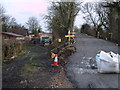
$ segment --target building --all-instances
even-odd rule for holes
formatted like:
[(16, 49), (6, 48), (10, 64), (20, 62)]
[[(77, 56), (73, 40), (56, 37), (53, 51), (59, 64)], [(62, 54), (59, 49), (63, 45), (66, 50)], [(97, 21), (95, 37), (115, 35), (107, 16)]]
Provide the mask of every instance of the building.
[(39, 33), (40, 40), (42, 40), (43, 37), (50, 37), (48, 38), (52, 39), (52, 34), (50, 33)]
[(0, 32), (1, 35), (2, 33), (2, 37), (4, 40), (13, 39), (24, 40), (24, 36), (22, 35), (9, 32)]
[(23, 28), (18, 28), (20, 29), (12, 29), (7, 31), (9, 32), (22, 35), (24, 36), (28, 35), (28, 30)]

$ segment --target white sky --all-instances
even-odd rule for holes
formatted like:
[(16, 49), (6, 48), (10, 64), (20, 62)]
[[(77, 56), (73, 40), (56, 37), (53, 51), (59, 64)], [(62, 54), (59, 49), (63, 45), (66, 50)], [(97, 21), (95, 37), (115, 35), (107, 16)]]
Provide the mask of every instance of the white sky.
[[(16, 18), (17, 22), (20, 24), (24, 25), (27, 21), (29, 17), (33, 16), (38, 18), (41, 26), (42, 26), (42, 27), (44, 31), (46, 30), (45, 26), (46, 28), (46, 23), (44, 22), (43, 17), (44, 15), (48, 14), (48, 10), (47, 10), (50, 5), (50, 2), (48, 1), (56, 1), (54, 0), (45, 0), (47, 1), (43, 0), (2, 0), (1, 4), (2, 4), (6, 11), (6, 14), (11, 16), (15, 18)], [(80, 24), (81, 26), (84, 22), (84, 21), (82, 17), (83, 16), (80, 12), (79, 14), (76, 18), (75, 23), (76, 26), (80, 27)], [(83, 0), (86, 2), (97, 1), (95, 0)], [(56, 0), (58, 1), (60, 0)]]

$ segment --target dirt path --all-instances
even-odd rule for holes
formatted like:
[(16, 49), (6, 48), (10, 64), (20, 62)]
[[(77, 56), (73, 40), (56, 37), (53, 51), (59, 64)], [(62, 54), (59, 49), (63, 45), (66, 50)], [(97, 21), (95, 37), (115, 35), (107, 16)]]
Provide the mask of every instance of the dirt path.
[(98, 51), (102, 50), (107, 51), (112, 51), (116, 53), (119, 53), (120, 55), (120, 52), (118, 52), (119, 47), (114, 43), (100, 39), (95, 38), (90, 36), (88, 36), (84, 34), (78, 34), (76, 38), (75, 37), (76, 43), (74, 44), (77, 50), (77, 52), (73, 54), (73, 55), (69, 57), (69, 63), (67, 65), (67, 74), (70, 80), (74, 83), (77, 88), (118, 88), (119, 84), (119, 75), (117, 74), (101, 74), (97, 72), (97, 69), (92, 69), (90, 66), (90, 61), (92, 58), (94, 65), (95, 56), (98, 52)]
[(65, 75), (64, 69), (61, 66), (56, 68), (51, 67), (51, 63), (53, 63), (51, 59), (49, 58), (48, 51), (47, 49), (38, 45), (34, 45), (36, 46), (32, 46), (32, 47), (26, 55), (21, 57), (18, 57), (11, 61), (7, 63), (4, 63), (3, 66), (2, 71), (3, 69), (2, 83), (2, 87), (5, 88), (71, 88), (73, 87), (71, 83), (69, 81)]

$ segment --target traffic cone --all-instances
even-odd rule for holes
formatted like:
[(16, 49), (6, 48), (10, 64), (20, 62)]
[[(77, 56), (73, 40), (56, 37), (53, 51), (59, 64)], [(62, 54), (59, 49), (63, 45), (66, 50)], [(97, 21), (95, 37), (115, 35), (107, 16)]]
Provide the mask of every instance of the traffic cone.
[(58, 54), (55, 54), (54, 64), (51, 66), (59, 66), (58, 63)]
[(51, 52), (51, 58), (53, 59), (55, 56), (55, 54)]

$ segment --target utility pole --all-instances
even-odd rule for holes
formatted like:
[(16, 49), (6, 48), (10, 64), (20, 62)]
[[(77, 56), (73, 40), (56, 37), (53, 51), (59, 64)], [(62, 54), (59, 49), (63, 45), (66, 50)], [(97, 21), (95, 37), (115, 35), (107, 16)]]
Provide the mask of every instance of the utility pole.
[(69, 30), (67, 35), (64, 36), (68, 38), (68, 43), (71, 44), (70, 41), (72, 36), (73, 37), (76, 35), (71, 35), (71, 34), (70, 30)]
[[(70, 43), (70, 36), (68, 39), (69, 45)], [(70, 35), (70, 29), (68, 32), (68, 35)]]
[(99, 34), (100, 34), (98, 30), (98, 33), (97, 38), (99, 38)]
[(112, 37), (113, 33), (109, 33), (110, 35), (110, 40), (112, 40)]

